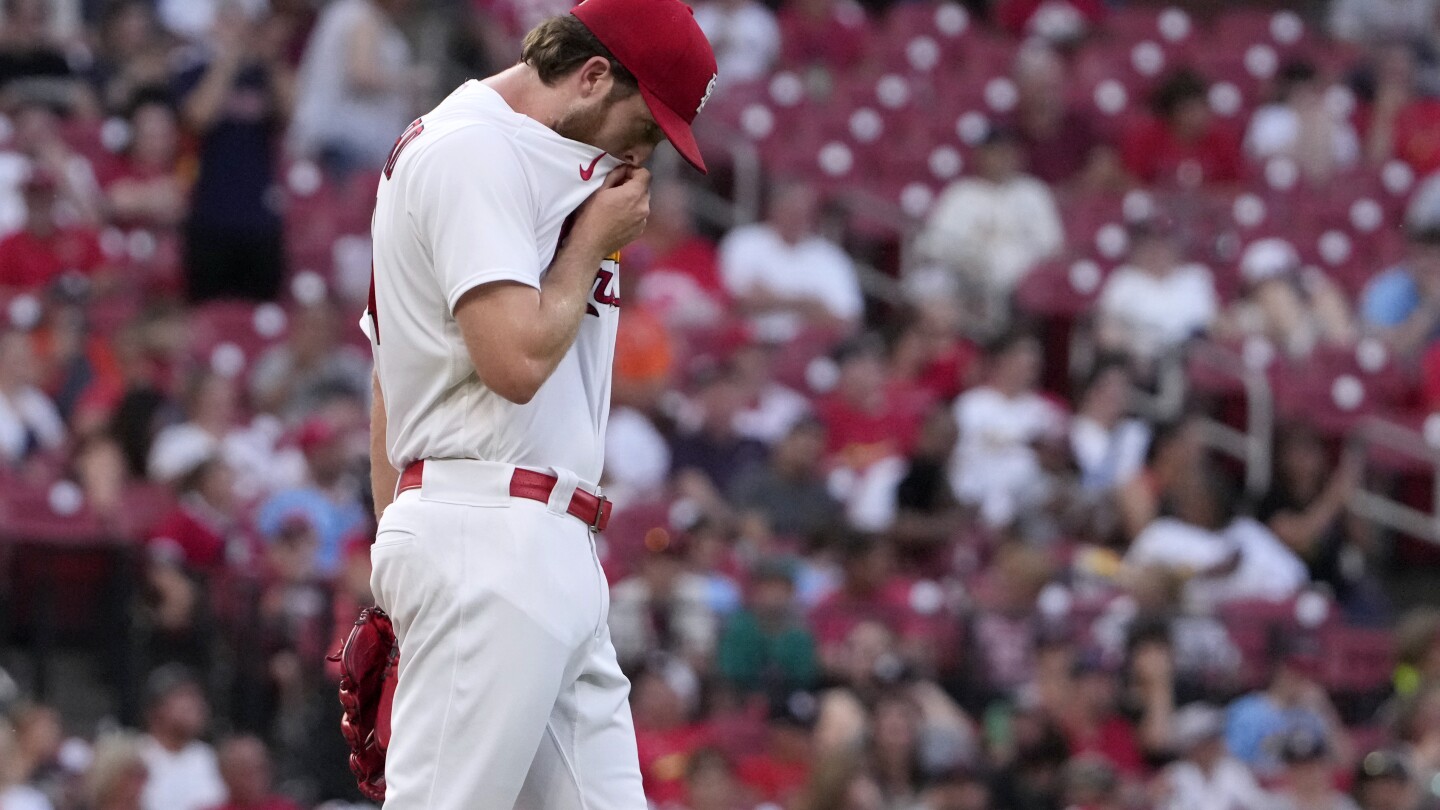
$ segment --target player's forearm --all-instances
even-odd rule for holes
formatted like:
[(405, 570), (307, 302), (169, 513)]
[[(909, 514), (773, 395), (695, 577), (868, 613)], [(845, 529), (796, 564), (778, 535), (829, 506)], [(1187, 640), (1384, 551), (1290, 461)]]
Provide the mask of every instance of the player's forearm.
[(389, 462), (386, 444), (386, 412), (378, 380), (378, 375), (372, 374), (372, 387), (373, 391), (370, 452), (372, 496), (377, 520), (393, 499), (399, 473)]

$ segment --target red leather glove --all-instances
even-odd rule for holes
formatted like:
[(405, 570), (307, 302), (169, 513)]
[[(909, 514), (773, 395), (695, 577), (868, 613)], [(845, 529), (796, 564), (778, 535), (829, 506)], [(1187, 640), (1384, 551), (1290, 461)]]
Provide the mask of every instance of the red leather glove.
[(328, 658), (340, 662), (341, 674), (339, 696), (343, 709), (341, 729), (352, 751), (348, 762), (362, 793), (373, 801), (383, 801), (385, 793), (384, 767), (390, 734), (390, 720), (399, 654), (391, 621), (386, 613), (376, 606), (362, 609), (340, 651)]

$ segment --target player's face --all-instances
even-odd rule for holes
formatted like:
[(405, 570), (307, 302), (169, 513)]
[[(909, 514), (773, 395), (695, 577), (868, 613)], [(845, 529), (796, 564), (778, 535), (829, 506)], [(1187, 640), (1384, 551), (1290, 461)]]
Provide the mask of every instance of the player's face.
[(593, 100), (577, 100), (556, 125), (556, 131), (567, 138), (592, 145), (629, 164), (640, 165), (648, 159), (664, 137), (639, 92), (620, 90), (597, 95)]

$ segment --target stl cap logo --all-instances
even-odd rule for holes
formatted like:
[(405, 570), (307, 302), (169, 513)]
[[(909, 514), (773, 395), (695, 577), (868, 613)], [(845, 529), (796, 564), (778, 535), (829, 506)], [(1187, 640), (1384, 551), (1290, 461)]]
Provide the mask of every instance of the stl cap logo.
[(716, 87), (718, 79), (718, 74), (713, 74), (701, 99), (697, 108), (696, 113), (697, 117), (706, 105)]

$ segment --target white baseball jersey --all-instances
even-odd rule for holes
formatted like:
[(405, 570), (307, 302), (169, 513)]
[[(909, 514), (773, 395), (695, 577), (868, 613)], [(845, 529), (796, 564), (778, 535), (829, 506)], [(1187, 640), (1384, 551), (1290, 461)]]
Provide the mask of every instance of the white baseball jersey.
[(419, 458), (471, 458), (543, 469), (554, 466), (572, 471), (590, 485), (600, 481), (619, 305), (618, 261), (613, 256), (601, 263), (576, 341), (531, 401), (518, 406), (487, 388), (478, 378), (453, 313), (463, 293), (486, 282), (513, 281), (539, 288), (571, 216), (620, 162), (594, 147), (567, 139), (535, 120), (512, 110), (496, 91), (473, 79), (460, 87), (402, 134), (384, 169), (372, 222), (373, 270), (370, 300), (361, 324), (370, 339), (387, 416), (386, 443), (389, 461), (398, 469)]

